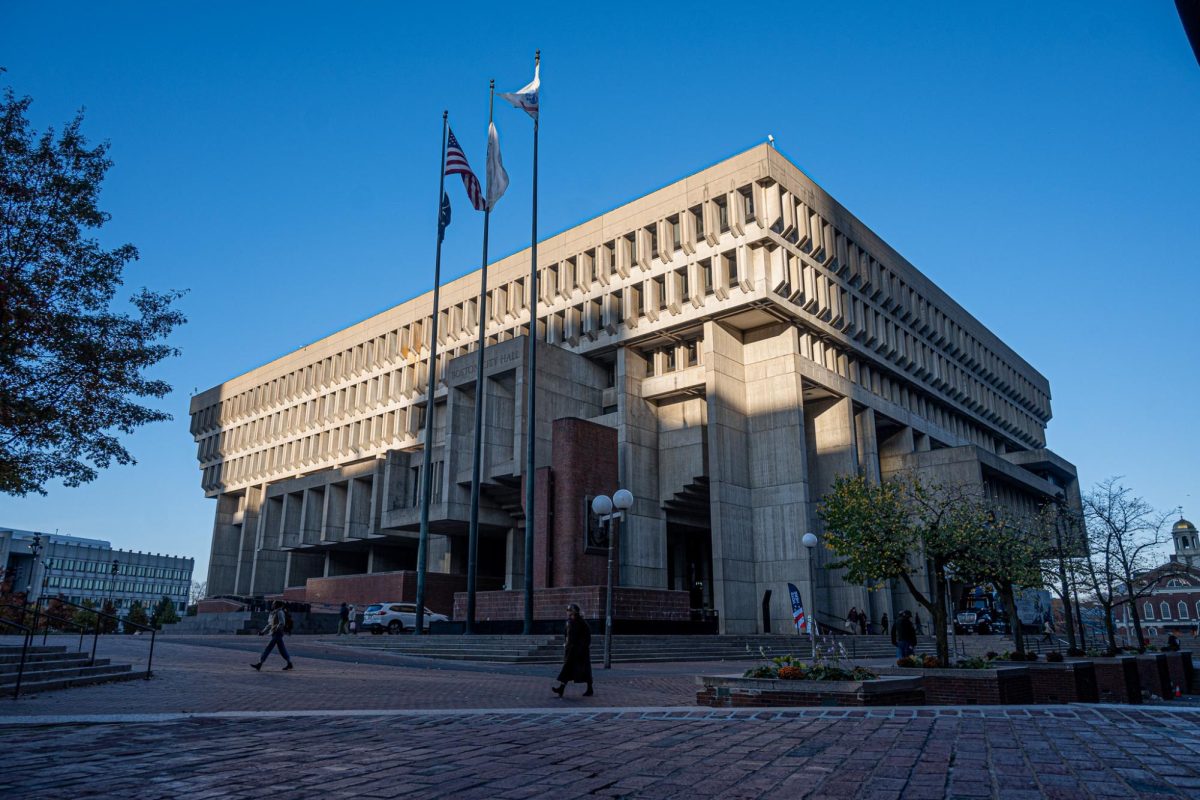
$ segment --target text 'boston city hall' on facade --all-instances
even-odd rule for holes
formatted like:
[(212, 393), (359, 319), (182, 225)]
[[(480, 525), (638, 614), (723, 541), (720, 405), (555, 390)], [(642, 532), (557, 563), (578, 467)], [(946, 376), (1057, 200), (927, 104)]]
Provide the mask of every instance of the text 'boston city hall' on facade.
[[(793, 631), (786, 583), (794, 583), (822, 609), (864, 608), (872, 620), (917, 606), (900, 583), (878, 592), (845, 582), (824, 548), (805, 549), (802, 534), (821, 531), (816, 504), (838, 475), (860, 473), (876, 479), (911, 471), (937, 481), (978, 482), (995, 498), (1029, 511), (1061, 494), (1078, 508), (1076, 468), (1046, 447), (1045, 428), (1051, 416), (1049, 381), (774, 149), (764, 143), (539, 243), (534, 554), (537, 619), (559, 621), (569, 597), (590, 617), (601, 617), (606, 554), (588, 544), (586, 510), (591, 497), (627, 487), (636, 498), (619, 540), (617, 619), (682, 629), (688, 619), (716, 617), (721, 633), (762, 632), (764, 595), (774, 632)], [(207, 588), (210, 595), (274, 596), (321, 602), (411, 601), (414, 588), (432, 291), (195, 396), (190, 409), (205, 493), (217, 501)], [(442, 287), (434, 413), (428, 607), (461, 618), (465, 585), (474, 403), (483, 394), (484, 420), (478, 620), (520, 620), (524, 582), (525, 366), (529, 321), (528, 249), (489, 265), (484, 392), (475, 386), (479, 272)]]

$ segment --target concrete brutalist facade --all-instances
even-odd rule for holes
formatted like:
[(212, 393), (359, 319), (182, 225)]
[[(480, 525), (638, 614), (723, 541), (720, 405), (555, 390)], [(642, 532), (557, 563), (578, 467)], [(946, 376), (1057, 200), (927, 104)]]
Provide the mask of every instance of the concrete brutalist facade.
[[(788, 581), (812, 596), (803, 532), (820, 532), (816, 503), (838, 474), (861, 472), (877, 480), (908, 469), (940, 480), (973, 480), (1015, 506), (1030, 509), (1061, 492), (1078, 506), (1075, 467), (1045, 448), (1051, 398), (1047, 380), (775, 150), (764, 144), (539, 243), (537, 468), (549, 466), (552, 420), (572, 416), (616, 428), (620, 483), (637, 497), (620, 543), (622, 585), (686, 590), (703, 583), (693, 602), (718, 610), (722, 632), (760, 632), (762, 599), (769, 589), (773, 631), (791, 631)], [(431, 291), (192, 398), (191, 412), (205, 493), (218, 501), (208, 582), (210, 594), (268, 594), (303, 585), (307, 578), (411, 569), (415, 556)], [(480, 573), (522, 587), (525, 363), (529, 250), (490, 265), (485, 388), (485, 456)], [(463, 573), (471, 466), (478, 272), (442, 287), (433, 450), (432, 571)], [(874, 592), (846, 584), (817, 547), (817, 607), (838, 616), (853, 605), (874, 619), (915, 605), (900, 587)]]

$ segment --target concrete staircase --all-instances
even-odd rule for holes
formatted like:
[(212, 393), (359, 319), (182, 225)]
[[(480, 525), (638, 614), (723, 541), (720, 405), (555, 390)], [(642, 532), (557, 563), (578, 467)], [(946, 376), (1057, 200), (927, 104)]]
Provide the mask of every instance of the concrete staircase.
[[(556, 663), (562, 660), (563, 636), (511, 636), (489, 635), (466, 636), (360, 635), (356, 637), (338, 637), (322, 640), (328, 643), (382, 650), (405, 655), (452, 660), (523, 664)], [(735, 660), (750, 661), (790, 654), (806, 658), (812, 650), (806, 638), (763, 635), (694, 635), (690, 636), (615, 636), (612, 645), (612, 660), (621, 663), (638, 663)], [(895, 650), (888, 638), (881, 636), (847, 636), (830, 639), (839, 646), (838, 656), (852, 659), (886, 659), (894, 657)], [(592, 654), (594, 662), (599, 660), (603, 645), (603, 637), (593, 633)], [(921, 654), (934, 652), (933, 637), (922, 637), (917, 649)]]
[[(128, 680), (144, 677), (144, 672), (133, 673), (130, 664), (111, 664), (108, 659), (92, 659), (86, 653), (67, 653), (66, 647), (48, 646), (44, 647), (29, 647), (20, 688), (21, 693), (44, 691), (97, 683)], [(14, 693), (21, 660), (21, 646), (0, 646), (0, 696), (10, 696)]]

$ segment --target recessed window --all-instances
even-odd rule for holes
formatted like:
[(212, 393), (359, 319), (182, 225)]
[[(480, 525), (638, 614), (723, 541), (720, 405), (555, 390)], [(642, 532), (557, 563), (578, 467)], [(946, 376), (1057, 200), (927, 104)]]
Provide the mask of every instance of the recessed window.
[(649, 234), (651, 249), (651, 258), (657, 258), (659, 255), (659, 243), (658, 238), (657, 225), (646, 226), (645, 230)]
[(739, 283), (738, 268), (736, 254), (732, 251), (724, 255), (728, 271), (730, 288)]
[(686, 347), (687, 357), (687, 366), (695, 366), (698, 362), (698, 342), (694, 340), (687, 343)]
[(1180, 601), (1177, 603), (1178, 617), (1181, 619), (1188, 619), (1189, 615), (1187, 606), (1184, 601)]
[(695, 240), (698, 242), (702, 240), (705, 234), (703, 209), (702, 206), (696, 206), (689, 211), (692, 216), (695, 232)]
[(1165, 620), (1170, 619), (1171, 617), (1169, 604), (1163, 600), (1160, 605), (1161, 618)]
[(719, 231), (723, 233), (729, 231), (729, 212), (726, 198), (721, 197), (714, 200), (717, 210)]
[(755, 208), (752, 189), (748, 188), (739, 192), (741, 196), (743, 205), (745, 221), (748, 223), (755, 220)]
[(676, 350), (674, 346), (665, 348), (665, 371), (670, 372), (676, 370)]
[(704, 292), (707, 296), (713, 294), (714, 289), (713, 286), (712, 263), (710, 259), (704, 259), (699, 263)]
[(1148, 620), (1153, 620), (1154, 616), (1153, 607), (1151, 603), (1145, 602), (1143, 610), (1143, 616)]
[(668, 219), (671, 231), (672, 243), (673, 250), (677, 250), (681, 249), (682, 243), (682, 234), (680, 220), (677, 215)]

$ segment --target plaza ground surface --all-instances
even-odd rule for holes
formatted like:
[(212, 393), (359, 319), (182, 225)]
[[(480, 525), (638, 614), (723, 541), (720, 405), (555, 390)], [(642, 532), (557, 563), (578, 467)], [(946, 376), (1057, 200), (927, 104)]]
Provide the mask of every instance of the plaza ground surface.
[[(264, 641), (253, 637), (167, 637), (157, 642), (154, 679), (0, 700), (0, 798), (227, 798), (274, 797), (385, 798), (668, 797), (1057, 798), (1200, 797), (1200, 711), (1182, 706), (1094, 706), (892, 710), (794, 709), (730, 711), (694, 707), (694, 675), (740, 673), (745, 663), (625, 665), (597, 672), (596, 698), (582, 698), (574, 686), (564, 701), (549, 693), (556, 667), (458, 664), (341, 647), (301, 636), (288, 640), (298, 669), (283, 673), (276, 655), (260, 673), (248, 668)], [(109, 636), (96, 655), (130, 663), (144, 658), (148, 642)]]

